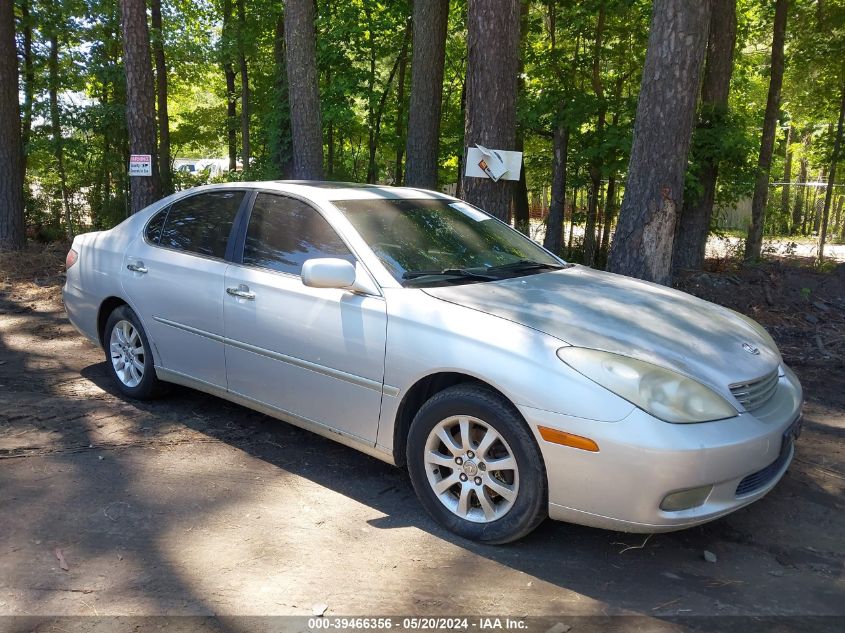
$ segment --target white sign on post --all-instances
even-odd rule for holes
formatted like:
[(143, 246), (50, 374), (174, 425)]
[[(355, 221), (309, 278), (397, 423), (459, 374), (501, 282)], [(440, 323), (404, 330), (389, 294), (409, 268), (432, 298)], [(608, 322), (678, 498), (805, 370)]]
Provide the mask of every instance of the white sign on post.
[(500, 180), (519, 180), (521, 171), (522, 159), (522, 152), (499, 150), (492, 150), (479, 145), (467, 149), (467, 154), (465, 174), (468, 177), (489, 178), (496, 182)]
[(129, 168), (129, 176), (152, 176), (152, 155), (139, 155), (133, 154), (130, 155)]

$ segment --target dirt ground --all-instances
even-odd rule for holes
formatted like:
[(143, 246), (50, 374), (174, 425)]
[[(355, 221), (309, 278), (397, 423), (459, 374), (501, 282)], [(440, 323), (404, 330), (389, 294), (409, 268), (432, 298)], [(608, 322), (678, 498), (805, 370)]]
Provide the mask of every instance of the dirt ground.
[[(0, 258), (0, 617), (0, 630), (307, 630), (307, 617), (324, 609), (324, 620), (345, 616), (473, 615), (470, 629), (485, 628), (477, 616), (545, 616), (549, 619), (526, 621), (538, 631), (641, 630), (845, 630), (845, 370), (845, 265), (825, 274), (777, 263), (740, 272), (725, 270), (688, 276), (679, 284), (686, 290), (737, 308), (766, 324), (806, 387), (805, 427), (793, 465), (780, 485), (762, 501), (707, 526), (647, 538), (546, 521), (533, 535), (507, 547), (473, 545), (450, 535), (429, 519), (416, 500), (405, 472), (325, 439), (207, 395), (181, 388), (159, 402), (141, 403), (119, 398), (107, 380), (103, 352), (75, 332), (64, 315), (60, 295), (64, 247), (58, 245)], [(143, 620), (147, 616), (222, 616), (218, 619)], [(248, 619), (239, 616), (302, 615), (300, 620)], [(633, 620), (602, 620), (602, 616), (635, 615)], [(715, 555), (715, 563), (704, 559), (705, 550)]]

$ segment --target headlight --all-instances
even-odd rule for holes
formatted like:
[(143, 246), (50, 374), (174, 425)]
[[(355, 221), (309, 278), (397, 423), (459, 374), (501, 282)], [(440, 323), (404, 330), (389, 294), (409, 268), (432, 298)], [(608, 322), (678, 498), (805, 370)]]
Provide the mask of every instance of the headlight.
[(718, 420), (737, 416), (737, 410), (718, 394), (701, 384), (676, 372), (645, 362), (612, 353), (577, 347), (567, 347), (557, 350), (558, 357), (577, 371), (593, 381), (661, 420), (673, 423), (691, 423)]

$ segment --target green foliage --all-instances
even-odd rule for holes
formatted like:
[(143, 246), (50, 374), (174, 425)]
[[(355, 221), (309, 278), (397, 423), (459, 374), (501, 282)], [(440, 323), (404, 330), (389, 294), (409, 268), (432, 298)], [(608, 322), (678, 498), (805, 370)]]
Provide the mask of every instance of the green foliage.
[[(627, 165), (641, 71), (647, 45), (650, 3), (633, 0), (593, 0), (564, 7), (561, 3), (532, 4), (528, 21), (529, 29), (523, 38), (523, 53), (525, 61), (525, 86), (520, 99), (519, 120), (526, 134), (526, 149), (535, 145), (528, 140), (532, 134), (549, 140), (555, 126), (562, 124), (570, 130), (568, 188), (587, 186), (586, 166), (590, 163), (601, 164), (602, 179), (621, 175)], [(548, 187), (551, 180), (552, 160), (550, 142), (539, 143), (546, 151), (529, 153), (526, 159), (529, 187), (536, 192)], [(595, 39), (598, 9), (603, 5), (606, 13), (598, 66), (599, 92), (594, 84)], [(597, 125), (597, 116), (602, 110), (605, 114), (605, 124), (600, 130)]]
[(694, 199), (703, 193), (698, 179), (702, 164), (710, 161), (718, 165), (720, 177), (718, 181), (717, 196), (717, 206), (724, 206), (733, 204), (743, 197), (751, 195), (754, 185), (756, 151), (759, 141), (753, 133), (755, 129), (742, 114), (729, 110), (715, 108), (702, 104), (699, 108), (697, 125), (693, 135), (684, 196)]
[[(552, 174), (552, 131), (562, 123), (570, 132), (566, 197), (576, 200), (575, 221), (583, 220), (590, 166), (598, 167), (605, 184), (612, 176), (623, 193), (652, 6), (648, 0), (592, 0), (565, 2), (527, 2), (517, 123), (524, 143), (527, 180), (532, 199), (547, 198)], [(21, 90), (33, 94), (31, 134), (27, 148), (27, 222), (43, 237), (63, 235), (60, 187), (49, 113), (47, 60), (51, 33), (57, 33), (59, 45), (58, 85), (63, 148), (74, 224), (108, 228), (126, 216), (128, 183), (125, 78), (123, 69), (118, 0), (16, 0), (21, 54), (25, 26), (32, 29), (32, 81), (22, 72)], [(284, 9), (283, 0), (246, 0), (243, 24), (237, 20), (236, 0), (230, 2), (233, 13), (227, 32), (223, 33), (223, 0), (163, 0), (163, 41), (167, 59), (171, 145), (173, 158), (223, 158), (228, 156), (224, 61), (237, 62), (238, 51), (243, 50), (249, 73), (253, 162), (245, 169), (216, 179), (282, 178), (290, 150), (285, 68), (280, 67), (277, 22)], [(410, 87), (412, 47), (408, 51), (403, 101), (399, 101), (397, 66), (411, 15), (411, 0), (317, 0), (316, 34), (326, 172), (332, 179), (358, 181), (367, 179), (370, 147), (374, 148), (376, 180), (387, 183), (396, 182), (395, 162), (403, 147)], [(803, 157), (813, 181), (829, 163), (839, 96), (845, 73), (845, 0), (795, 0), (791, 5), (787, 34), (787, 69), (783, 92), (781, 125), (772, 173), (780, 181), (788, 150), (793, 156), (792, 180)], [(730, 206), (751, 195), (767, 88), (773, 5), (755, 0), (738, 0), (738, 42), (727, 112), (700, 110), (690, 158), (686, 196), (699, 195), (698, 175), (703, 160), (715, 160), (719, 166), (717, 206)], [(440, 145), (440, 184), (457, 183), (464, 142), (463, 98), (467, 58), (466, 0), (451, 0), (447, 38)], [(790, 221), (780, 208), (780, 196), (772, 193), (769, 203), (769, 230), (785, 230)], [(210, 174), (175, 173), (176, 186), (184, 188), (215, 180)], [(600, 46), (596, 46), (597, 17), (603, 8), (604, 22)], [(784, 131), (791, 125), (795, 132), (787, 148)], [(238, 148), (240, 144), (240, 122), (235, 120)], [(25, 4), (30, 18), (22, 19)]]

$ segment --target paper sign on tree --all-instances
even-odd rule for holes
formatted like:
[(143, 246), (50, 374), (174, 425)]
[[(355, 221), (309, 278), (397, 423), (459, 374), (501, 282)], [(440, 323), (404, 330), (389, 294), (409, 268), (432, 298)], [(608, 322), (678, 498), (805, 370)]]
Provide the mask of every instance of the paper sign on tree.
[(467, 149), (467, 155), (465, 175), (468, 177), (489, 178), (496, 182), (500, 180), (519, 180), (522, 160), (522, 152), (499, 150), (492, 150), (478, 144)]

